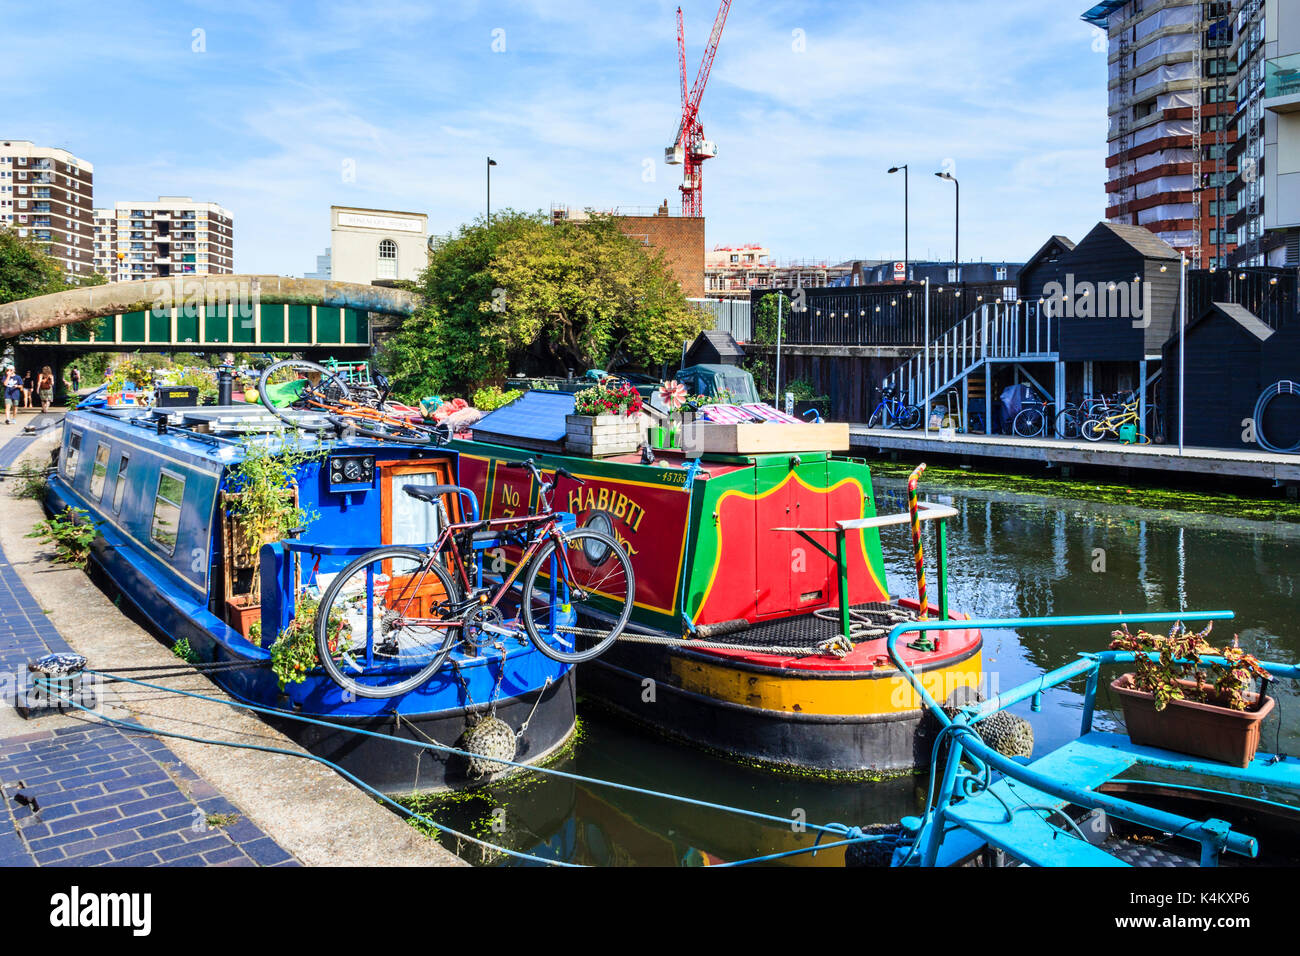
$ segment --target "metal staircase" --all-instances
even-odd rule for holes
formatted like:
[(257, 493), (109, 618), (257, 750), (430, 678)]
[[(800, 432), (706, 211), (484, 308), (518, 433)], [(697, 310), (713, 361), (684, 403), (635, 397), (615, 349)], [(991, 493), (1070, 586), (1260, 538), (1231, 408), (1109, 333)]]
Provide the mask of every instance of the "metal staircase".
[[(985, 421), (989, 421), (988, 403), (991, 399), (990, 379), (994, 363), (1057, 362), (1059, 350), (1057, 320), (1049, 317), (1047, 303), (1018, 301), (982, 305), (932, 341), (918, 354), (895, 369), (883, 382), (883, 387), (896, 387), (905, 402), (915, 404), (934, 403), (951, 388), (962, 388), (962, 409), (968, 408), (971, 399), (982, 398), (986, 406)], [(1056, 390), (1039, 388), (1047, 394)]]

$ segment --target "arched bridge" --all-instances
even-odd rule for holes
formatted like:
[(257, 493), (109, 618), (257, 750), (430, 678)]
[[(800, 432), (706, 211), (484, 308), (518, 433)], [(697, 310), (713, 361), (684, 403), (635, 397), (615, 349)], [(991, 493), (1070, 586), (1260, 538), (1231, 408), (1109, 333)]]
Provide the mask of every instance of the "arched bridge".
[[(107, 349), (277, 350), (370, 346), (370, 313), (401, 317), (416, 310), (420, 298), (410, 292), (380, 286), (269, 275), (208, 275), (120, 282), (65, 291), (0, 305), (0, 339), (19, 338), (29, 347), (51, 346)], [(93, 330), (85, 331), (86, 320), (93, 322)]]

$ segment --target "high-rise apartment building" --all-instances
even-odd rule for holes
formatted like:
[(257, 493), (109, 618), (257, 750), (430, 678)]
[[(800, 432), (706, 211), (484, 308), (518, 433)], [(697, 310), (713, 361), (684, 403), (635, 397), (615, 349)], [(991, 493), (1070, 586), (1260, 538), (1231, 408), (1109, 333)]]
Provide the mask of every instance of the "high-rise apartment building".
[(1145, 227), (1202, 267), (1225, 262), (1235, 248), (1235, 236), (1226, 224), (1235, 211), (1226, 189), (1236, 170), (1229, 158), (1238, 134), (1230, 122), (1235, 110), (1228, 91), (1236, 63), (1227, 56), (1235, 35), (1230, 2), (1190, 0), (1109, 0), (1095, 4), (1082, 19), (1106, 31), (1108, 74), (1107, 218), (1114, 222)]
[(92, 248), (93, 234), (93, 165), (62, 149), (37, 146), (25, 140), (0, 140), (0, 227), (14, 228), (19, 235), (37, 241), (46, 247), (50, 255), (60, 262), (69, 277), (87, 276), (93, 272)]
[(233, 272), (233, 215), (216, 203), (194, 201), (191, 197), (163, 196), (151, 202), (117, 202), (112, 210), (95, 210), (95, 266), (113, 281), (137, 280), (187, 275), (229, 274)]
[(1238, 107), (1233, 120), (1237, 129), (1238, 172), (1228, 187), (1236, 202), (1235, 215), (1229, 220), (1229, 229), (1236, 232), (1237, 249), (1229, 261), (1234, 266), (1300, 266), (1300, 5), (1282, 0), (1235, 0), (1232, 13), (1236, 35), (1230, 52), (1237, 68), (1233, 80)]

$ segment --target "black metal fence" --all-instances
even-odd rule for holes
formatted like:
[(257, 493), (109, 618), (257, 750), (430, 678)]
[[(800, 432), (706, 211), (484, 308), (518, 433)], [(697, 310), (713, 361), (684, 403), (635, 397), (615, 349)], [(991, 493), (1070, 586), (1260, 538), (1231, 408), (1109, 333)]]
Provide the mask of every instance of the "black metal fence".
[(1300, 298), (1297, 294), (1297, 282), (1298, 270), (1294, 268), (1253, 268), (1188, 270), (1187, 279), (1188, 304), (1187, 321), (1192, 323), (1211, 302), (1228, 302), (1240, 304), (1271, 328), (1276, 329), (1300, 320)]
[[(821, 288), (798, 290), (763, 290), (752, 293), (752, 314), (757, 316), (760, 301), (782, 294), (782, 341), (791, 345), (883, 346), (920, 347), (926, 343), (925, 285), (920, 282), (849, 288)], [(1001, 283), (976, 284), (964, 283), (960, 285), (930, 285), (929, 337), (934, 340), (982, 304), (997, 302), (1009, 291), (1014, 298), (1014, 288)]]

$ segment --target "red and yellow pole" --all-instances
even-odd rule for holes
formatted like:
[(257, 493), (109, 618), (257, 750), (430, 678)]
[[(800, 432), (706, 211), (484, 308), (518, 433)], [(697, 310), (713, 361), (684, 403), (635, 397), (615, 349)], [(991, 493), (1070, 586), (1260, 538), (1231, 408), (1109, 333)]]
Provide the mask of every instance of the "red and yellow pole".
[(917, 488), (920, 476), (927, 467), (923, 462), (909, 476), (907, 485), (908, 495), (908, 505), (911, 521), (912, 539), (914, 551), (915, 569), (918, 589), (919, 611), (919, 620), (928, 619), (928, 607), (920, 524)]

